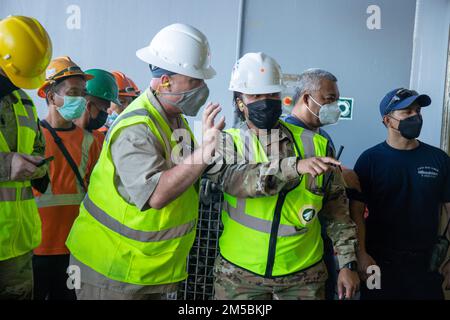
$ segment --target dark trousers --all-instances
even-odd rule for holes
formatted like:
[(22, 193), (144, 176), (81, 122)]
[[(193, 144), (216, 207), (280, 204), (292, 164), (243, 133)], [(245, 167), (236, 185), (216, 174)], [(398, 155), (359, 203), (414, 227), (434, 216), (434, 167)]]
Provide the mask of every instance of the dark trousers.
[(442, 288), (443, 276), (436, 272), (432, 273), (427, 271), (427, 267), (429, 259), (426, 256), (422, 257), (413, 257), (400, 254), (394, 256), (373, 256), (380, 268), (381, 276), (381, 289), (375, 289), (369, 290), (365, 283), (361, 283), (361, 300), (443, 300), (444, 296)]
[(65, 255), (43, 256), (34, 255), (33, 258), (34, 293), (34, 300), (76, 300), (75, 290), (68, 289), (67, 284), (68, 275), (66, 270), (69, 266), (69, 259), (70, 255)]

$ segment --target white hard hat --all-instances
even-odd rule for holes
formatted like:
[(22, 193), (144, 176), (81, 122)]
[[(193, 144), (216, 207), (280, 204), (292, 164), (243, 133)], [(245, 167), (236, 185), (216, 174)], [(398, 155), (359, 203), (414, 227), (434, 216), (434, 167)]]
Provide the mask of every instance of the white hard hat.
[(260, 52), (256, 53), (247, 53), (235, 63), (232, 72), (229, 90), (246, 94), (264, 94), (281, 92), (284, 88), (282, 80), (282, 73), (279, 64), (271, 57), (263, 53)]
[(197, 29), (189, 25), (176, 23), (168, 26), (158, 32), (147, 47), (141, 49), (136, 52), (137, 57), (149, 64), (176, 73), (199, 79), (209, 79), (214, 77), (216, 73), (210, 64), (210, 50), (208, 41), (205, 35)]

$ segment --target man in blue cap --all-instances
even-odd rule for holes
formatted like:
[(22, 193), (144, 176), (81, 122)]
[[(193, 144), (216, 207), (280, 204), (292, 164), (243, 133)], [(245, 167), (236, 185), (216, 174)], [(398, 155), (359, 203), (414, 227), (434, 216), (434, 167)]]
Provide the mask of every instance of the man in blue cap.
[[(372, 265), (377, 265), (380, 269), (380, 289), (373, 288), (377, 280), (371, 277), (367, 284), (361, 284), (361, 299), (443, 299), (442, 285), (444, 280), (444, 287), (450, 288), (450, 267), (448, 250), (444, 251), (442, 263), (432, 270), (432, 253), (436, 245), (438, 236), (443, 235), (448, 238), (448, 228), (444, 231), (450, 209), (450, 157), (439, 149), (417, 140), (420, 134), (423, 122), (420, 108), (431, 105), (431, 98), (411, 90), (401, 88), (389, 92), (380, 103), (380, 111), (383, 123), (388, 131), (387, 140), (365, 151), (359, 158), (354, 169), (360, 180), (362, 193), (351, 196), (351, 215), (358, 227), (359, 246), (358, 261), (362, 276), (367, 278), (367, 268)], [(369, 216), (365, 222), (363, 217), (365, 205), (369, 206)]]

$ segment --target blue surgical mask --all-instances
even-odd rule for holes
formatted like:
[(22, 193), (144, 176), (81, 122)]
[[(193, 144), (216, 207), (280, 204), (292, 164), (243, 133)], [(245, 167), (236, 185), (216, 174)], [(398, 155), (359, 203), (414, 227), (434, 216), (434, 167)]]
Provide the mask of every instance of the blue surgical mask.
[(337, 123), (341, 114), (341, 111), (337, 101), (334, 102), (329, 104), (322, 105), (315, 101), (313, 97), (311, 95), (310, 97), (316, 104), (320, 106), (320, 110), (318, 115), (311, 111), (308, 106), (306, 106), (309, 111), (315, 116), (319, 119), (320, 123), (324, 126), (325, 125), (333, 124)]
[(86, 100), (84, 97), (78, 96), (64, 96), (64, 104), (56, 109), (59, 113), (65, 120), (69, 121), (80, 118), (84, 112), (86, 108)]
[(114, 111), (110, 114), (109, 114), (105, 124), (106, 127), (110, 128), (111, 126), (118, 117), (120, 115), (115, 111)]

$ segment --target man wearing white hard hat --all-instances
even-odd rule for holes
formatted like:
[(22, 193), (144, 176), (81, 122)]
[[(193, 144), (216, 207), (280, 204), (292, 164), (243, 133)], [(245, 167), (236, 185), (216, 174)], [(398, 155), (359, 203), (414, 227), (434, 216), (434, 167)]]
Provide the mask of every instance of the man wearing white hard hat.
[[(345, 192), (344, 186), (338, 187), (341, 177), (333, 168), (341, 163), (328, 156), (328, 140), (320, 135), (279, 120), (281, 113), (281, 101), (280, 94), (283, 89), (280, 66), (274, 59), (263, 53), (248, 53), (237, 62), (233, 69), (229, 88), (234, 94), (233, 100), (242, 121), (240, 127), (227, 130), (223, 133), (215, 166), (208, 170), (209, 177), (224, 193), (224, 203), (222, 212), (223, 232), (219, 241), (220, 253), (214, 268), (216, 299), (324, 299), (327, 272), (323, 259), (323, 244), (318, 213), (326, 217), (329, 234), (342, 261), (355, 260), (356, 232), (354, 224), (349, 217), (348, 208), (341, 200), (340, 194)], [(348, 298), (357, 290), (358, 275), (344, 268), (339, 278)], [(237, 162), (233, 161), (235, 149), (237, 153)], [(332, 177), (328, 185), (326, 176)]]
[[(209, 92), (204, 80), (212, 78), (216, 73), (210, 65), (209, 45), (207, 39), (199, 30), (184, 24), (174, 24), (160, 30), (147, 47), (137, 51), (137, 56), (151, 66), (152, 78), (150, 87), (132, 103), (116, 120), (109, 130), (100, 159), (91, 176), (89, 189), (67, 241), (72, 257), (71, 262), (80, 268), (81, 287), (77, 292), (78, 299), (158, 299), (165, 293), (176, 291), (178, 283), (187, 277), (186, 260), (195, 237), (198, 212), (198, 194), (197, 181), (207, 166), (206, 161), (215, 148), (215, 134), (224, 128), (224, 118), (217, 123), (213, 122), (221, 108), (216, 104), (209, 104), (203, 114), (203, 143), (200, 148), (196, 148), (192, 134), (183, 115), (195, 116), (208, 97)], [(174, 163), (172, 153), (177, 144), (171, 137), (176, 129), (185, 129), (189, 139), (183, 139), (183, 150), (188, 149), (194, 151), (182, 159), (181, 163)]]

